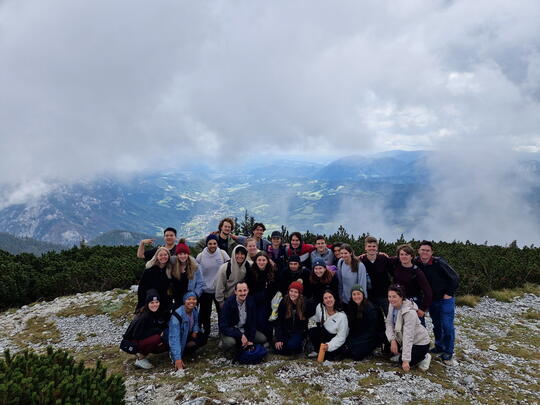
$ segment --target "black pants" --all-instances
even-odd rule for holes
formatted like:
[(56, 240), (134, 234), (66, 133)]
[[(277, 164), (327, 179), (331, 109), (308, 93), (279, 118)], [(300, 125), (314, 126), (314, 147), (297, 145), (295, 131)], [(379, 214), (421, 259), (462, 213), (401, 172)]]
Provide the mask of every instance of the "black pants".
[[(429, 350), (429, 344), (425, 345), (414, 345), (412, 346), (411, 355), (411, 360), (409, 363), (410, 366), (413, 366), (422, 361), (425, 357)], [(402, 363), (402, 358), (400, 355), (400, 363)]]
[(214, 302), (218, 316), (220, 315), (221, 310), (219, 305), (215, 298), (215, 293), (207, 293), (203, 292), (199, 300), (200, 304), (199, 311), (199, 324), (202, 329), (204, 334), (207, 339), (209, 335), (211, 328), (211, 322), (212, 302)]
[[(327, 343), (334, 338), (337, 334), (332, 334), (325, 329), (324, 326), (318, 326), (308, 330), (309, 338), (313, 345), (314, 351), (318, 353), (320, 349), (320, 345), (323, 343)], [(331, 352), (330, 351), (326, 352), (326, 358), (330, 360), (338, 358), (342, 356), (344, 345), (341, 346), (341, 347)]]

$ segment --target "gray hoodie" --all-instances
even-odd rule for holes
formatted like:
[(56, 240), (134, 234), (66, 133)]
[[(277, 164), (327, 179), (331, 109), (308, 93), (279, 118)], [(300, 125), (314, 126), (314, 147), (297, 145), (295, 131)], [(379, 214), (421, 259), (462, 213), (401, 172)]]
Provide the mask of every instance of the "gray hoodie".
[[(245, 249), (243, 246), (238, 245), (233, 248), (230, 261), (221, 265), (216, 276), (215, 291), (215, 298), (220, 304), (224, 302), (224, 300), (233, 294), (234, 286), (239, 282), (244, 280), (246, 273), (246, 259), (240, 266), (237, 262), (235, 256), (236, 250), (240, 248)], [(227, 278), (227, 269), (230, 262), (230, 274)]]

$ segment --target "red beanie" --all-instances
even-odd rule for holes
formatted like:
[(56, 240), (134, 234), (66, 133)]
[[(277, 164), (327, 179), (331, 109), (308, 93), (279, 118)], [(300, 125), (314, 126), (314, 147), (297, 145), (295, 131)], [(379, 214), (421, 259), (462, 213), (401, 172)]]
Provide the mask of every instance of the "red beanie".
[(299, 294), (303, 294), (303, 285), (301, 282), (297, 281), (294, 281), (289, 285), (288, 290), (293, 289), (294, 289), (298, 290)]
[(183, 253), (187, 253), (189, 256), (190, 252), (189, 246), (188, 246), (184, 243), (181, 242), (176, 245), (176, 254)]

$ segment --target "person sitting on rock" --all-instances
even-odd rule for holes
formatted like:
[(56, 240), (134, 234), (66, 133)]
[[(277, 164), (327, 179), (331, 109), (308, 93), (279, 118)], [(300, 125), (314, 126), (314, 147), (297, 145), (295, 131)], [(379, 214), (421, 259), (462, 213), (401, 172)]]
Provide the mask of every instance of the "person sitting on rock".
[(429, 367), (431, 360), (431, 355), (428, 353), (430, 344), (430, 339), (426, 328), (422, 326), (417, 313), (418, 306), (411, 300), (407, 299), (404, 289), (400, 284), (394, 284), (389, 287), (388, 292), (389, 307), (386, 319), (386, 335), (389, 342), (391, 351), (394, 355), (391, 360), (401, 363), (402, 367), (404, 371), (409, 371), (411, 366), (417, 365), (422, 371), (426, 371)]
[(132, 321), (123, 336), (124, 339), (132, 343), (136, 350), (136, 357), (135, 366), (144, 369), (149, 369), (153, 367), (146, 357), (151, 353), (156, 354), (165, 352), (169, 350), (166, 335), (167, 317), (160, 308), (160, 297), (158, 291), (150, 288), (147, 292), (144, 306), (136, 317)]
[(223, 350), (228, 351), (235, 350), (238, 352), (241, 348), (245, 348), (254, 344), (263, 344), (267, 341), (265, 335), (256, 329), (257, 319), (256, 306), (254, 298), (248, 295), (249, 289), (246, 282), (238, 282), (234, 288), (234, 294), (225, 300), (219, 320), (219, 328), (222, 335), (221, 344)]
[(198, 319), (197, 300), (197, 296), (194, 292), (190, 291), (183, 296), (183, 305), (178, 308), (171, 317), (169, 323), (169, 330), (168, 337), (170, 349), (170, 356), (176, 370), (185, 369), (185, 364), (184, 360), (185, 355), (193, 352), (206, 343), (206, 340), (200, 332)]

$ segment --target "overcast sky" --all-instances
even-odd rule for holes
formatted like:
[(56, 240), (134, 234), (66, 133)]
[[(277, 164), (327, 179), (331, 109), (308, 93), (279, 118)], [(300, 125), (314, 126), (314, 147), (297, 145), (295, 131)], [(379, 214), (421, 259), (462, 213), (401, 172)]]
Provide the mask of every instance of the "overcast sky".
[(103, 173), (128, 173), (168, 162), (172, 166), (191, 161), (236, 161), (241, 155), (257, 153), (320, 155), (341, 155), (397, 149), (434, 149), (445, 155), (433, 163), (434, 171), (449, 188), (466, 184), (468, 192), (476, 189), (476, 180), (487, 181), (496, 192), (505, 169), (513, 168), (513, 151), (540, 151), (540, 2), (483, 0), (441, 1), (239, 1), (144, 1), (4, 0), (0, 2), (0, 181), (12, 201), (46, 190), (50, 179), (71, 180)]

